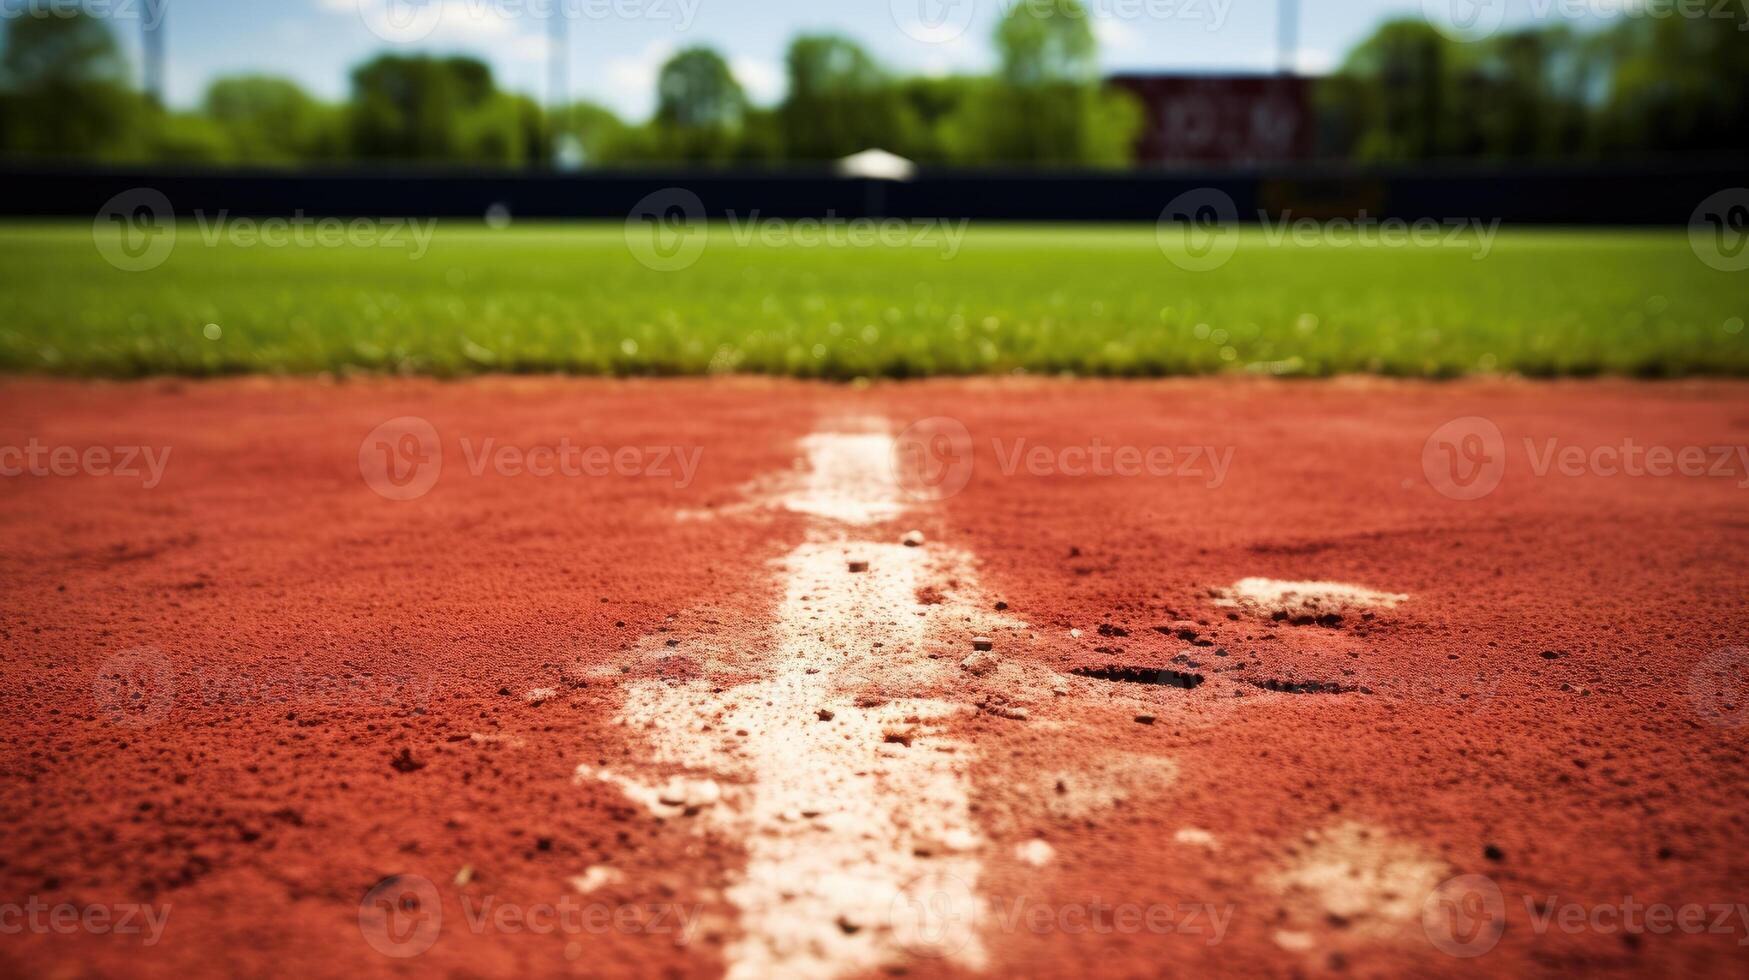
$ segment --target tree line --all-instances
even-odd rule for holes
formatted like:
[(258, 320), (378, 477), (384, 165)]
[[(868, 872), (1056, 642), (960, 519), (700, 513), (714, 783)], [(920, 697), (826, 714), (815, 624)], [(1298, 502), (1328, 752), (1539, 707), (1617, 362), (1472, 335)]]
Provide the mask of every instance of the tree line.
[[(787, 51), (788, 95), (773, 108), (753, 104), (721, 55), (705, 46), (678, 51), (659, 71), (655, 112), (648, 121), (630, 121), (587, 101), (552, 108), (499, 88), (488, 64), (470, 57), (384, 54), (354, 68), (346, 102), (324, 103), (288, 79), (259, 75), (216, 78), (195, 110), (173, 111), (140, 92), (107, 23), (84, 15), (17, 16), (7, 21), (0, 61), (0, 153), (10, 158), (274, 165), (409, 162), (496, 166), (687, 164), (748, 166), (822, 162), (876, 146), (927, 164), (1127, 166), (1144, 119), (1133, 97), (1102, 85), (1092, 23), (1080, 0), (1016, 4), (995, 29), (998, 70), (987, 76), (908, 77), (891, 72), (851, 38), (833, 35), (798, 36)], [(1419, 20), (1388, 21), (1314, 85), (1319, 156), (1384, 163), (1447, 160), (1568, 160), (1610, 157), (1743, 153), (1749, 146), (1749, 17), (1740, 10), (1728, 18), (1622, 18), (1600, 30), (1553, 26), (1504, 33), (1485, 41), (1459, 44)]]

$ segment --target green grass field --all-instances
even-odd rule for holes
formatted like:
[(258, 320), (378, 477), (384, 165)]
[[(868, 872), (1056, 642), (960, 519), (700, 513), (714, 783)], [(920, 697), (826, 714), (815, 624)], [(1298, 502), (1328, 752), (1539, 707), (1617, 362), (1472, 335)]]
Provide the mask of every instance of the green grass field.
[(402, 247), (253, 246), (208, 240), (193, 222), (183, 224), (167, 261), (149, 272), (118, 271), (99, 254), (90, 223), (0, 224), (0, 371), (94, 376), (365, 370), (450, 376), (487, 371), (629, 374), (767, 373), (835, 379), (1026, 372), (1132, 376), (1248, 371), (1313, 376), (1356, 371), (1439, 377), (1493, 371), (1546, 375), (1749, 375), (1749, 293), (1742, 275), (1714, 271), (1696, 258), (1681, 230), (1642, 232), (1506, 231), (1479, 260), (1479, 239), (1432, 248), (1273, 244), (1262, 230), (1248, 230), (1225, 266), (1206, 272), (1181, 271), (1159, 248), (1153, 228), (973, 226), (954, 255), (940, 233), (917, 247), (769, 245), (715, 225), (697, 262), (682, 271), (657, 272), (635, 259), (621, 224), (528, 225), (493, 232), (476, 223), (441, 222), (424, 255), (405, 234)]

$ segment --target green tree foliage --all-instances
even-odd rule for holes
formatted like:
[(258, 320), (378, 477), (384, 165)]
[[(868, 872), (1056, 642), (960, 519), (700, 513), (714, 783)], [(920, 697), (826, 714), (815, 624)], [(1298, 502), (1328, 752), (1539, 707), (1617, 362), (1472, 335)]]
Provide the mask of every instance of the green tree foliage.
[(657, 152), (666, 160), (689, 163), (722, 163), (734, 160), (749, 106), (743, 89), (735, 79), (726, 61), (714, 49), (695, 47), (678, 52), (662, 67), (658, 81), (658, 104), (655, 120)]
[(82, 13), (25, 13), (5, 20), (4, 51), (0, 53), (0, 147), (17, 154), (50, 157), (112, 158), (129, 154), (135, 143), (143, 101), (129, 86), (129, 67), (106, 23)]
[(1739, 5), (1729, 10), (1729, 17), (1643, 19), (1626, 22), (1610, 36), (1608, 51), (1614, 67), (1614, 83), (1600, 115), (1599, 140), (1606, 151), (1617, 152), (1648, 148), (1671, 154), (1749, 152), (1749, 13)]
[[(1128, 165), (1142, 116), (1133, 98), (1101, 86), (1097, 44), (1084, 0), (1022, 0), (1009, 6), (994, 31), (999, 67), (988, 77), (902, 78), (890, 74), (855, 40), (832, 34), (798, 36), (786, 56), (789, 94), (775, 110), (753, 106), (721, 55), (705, 47), (681, 51), (660, 72), (656, 116), (646, 124), (629, 123), (602, 107), (582, 102), (548, 114), (528, 96), (500, 91), (487, 64), (467, 58), (385, 54), (355, 68), (347, 105), (324, 105), (289, 80), (249, 75), (217, 79), (196, 111), (166, 111), (134, 90), (129, 66), (105, 21), (65, 11), (20, 14), (0, 22), (0, 153), (16, 157), (292, 164), (314, 161), (420, 161), (499, 166), (544, 166), (553, 161), (560, 139), (586, 165), (627, 166), (656, 161), (725, 166), (824, 162), (877, 146), (927, 164), (1117, 166)], [(1385, 22), (1315, 88), (1320, 148), (1325, 156), (1379, 162), (1724, 156), (1749, 154), (1749, 11), (1719, 6), (1725, 17), (1622, 16), (1601, 26), (1554, 25), (1506, 32), (1476, 43), (1457, 43), (1417, 19)]]
[(1388, 22), (1351, 52), (1337, 73), (1320, 83), (1317, 95), (1324, 153), (1363, 161), (1520, 160), (1739, 153), (1749, 147), (1749, 46), (1741, 29), (1749, 15), (1734, 9), (1730, 18), (1624, 17), (1602, 30), (1578, 30), (1564, 24), (1505, 33), (1474, 43), (1454, 42), (1418, 20)]
[(1128, 162), (1141, 122), (1140, 109), (1129, 95), (1103, 89), (1099, 83), (1097, 48), (1089, 14), (1079, 0), (1032, 0), (1014, 5), (998, 24), (995, 39), (1000, 59), (999, 84), (979, 89), (955, 122), (966, 127), (983, 162), (1015, 164), (1120, 165)]
[(251, 75), (220, 78), (209, 87), (203, 105), (204, 113), (221, 131), (232, 158), (241, 162), (279, 164), (340, 158), (345, 148), (341, 113), (315, 100), (292, 81), (274, 77)]
[(147, 110), (154, 116), (146, 140), (145, 155), (154, 160), (182, 163), (216, 163), (253, 162), (240, 157), (230, 135), (221, 124), (205, 114), (166, 112), (154, 106)]
[(552, 126), (555, 140), (566, 141), (577, 150), (578, 162), (585, 166), (610, 166), (630, 163), (649, 158), (655, 152), (647, 128), (627, 124), (608, 108), (586, 101), (564, 106), (552, 114)]
[(1010, 85), (1022, 88), (1062, 85), (1090, 85), (1098, 80), (1098, 49), (1088, 12), (1079, 0), (1026, 0), (1013, 5), (998, 24), (995, 40), (1000, 59), (1001, 78)]
[(909, 125), (901, 92), (883, 68), (857, 43), (837, 35), (800, 36), (792, 43), (786, 59), (789, 93), (778, 113), (784, 155), (790, 160), (816, 162), (838, 159), (873, 147), (897, 150)]
[(551, 142), (540, 109), (529, 97), (498, 92), (490, 68), (474, 58), (383, 55), (353, 71), (353, 98), (348, 129), (353, 154), (361, 159), (519, 165), (548, 160)]

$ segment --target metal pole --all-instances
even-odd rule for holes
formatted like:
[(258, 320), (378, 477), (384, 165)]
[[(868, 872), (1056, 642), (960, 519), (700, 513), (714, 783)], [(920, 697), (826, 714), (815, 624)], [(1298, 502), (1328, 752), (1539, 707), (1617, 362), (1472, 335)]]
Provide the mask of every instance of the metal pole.
[(1284, 74), (1293, 74), (1298, 70), (1299, 24), (1299, 0), (1279, 0), (1278, 15), (1279, 70)]
[(144, 89), (151, 100), (161, 106), (165, 104), (164, 94), (165, 72), (164, 22), (167, 15), (168, 0), (148, 0), (143, 6), (142, 21), (142, 41), (144, 80)]
[(549, 166), (556, 166), (562, 163), (564, 151), (564, 134), (568, 130), (566, 104), (568, 100), (568, 32), (563, 2), (556, 2), (550, 7), (549, 44), (549, 67), (548, 124), (552, 133)]
[(568, 36), (566, 20), (562, 4), (554, 3), (551, 9), (549, 65), (549, 111), (555, 111), (565, 104), (568, 97)]

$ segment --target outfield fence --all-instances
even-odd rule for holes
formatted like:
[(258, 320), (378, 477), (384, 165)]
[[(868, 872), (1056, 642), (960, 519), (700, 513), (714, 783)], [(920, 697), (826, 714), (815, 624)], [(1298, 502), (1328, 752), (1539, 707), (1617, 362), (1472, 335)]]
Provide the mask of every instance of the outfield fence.
[(1432, 216), (1484, 217), (1506, 224), (1647, 226), (1691, 224), (1698, 203), (1723, 190), (1749, 185), (1749, 165), (1711, 162), (1651, 167), (1467, 167), (1365, 168), (1335, 166), (1207, 172), (1087, 172), (929, 171), (903, 182), (838, 177), (828, 172), (604, 171), (578, 173), (387, 169), (302, 170), (111, 167), (38, 167), (0, 164), (0, 218), (89, 218), (118, 196), (144, 187), (162, 193), (179, 215), (226, 213), (251, 217), (486, 217), (525, 219), (626, 219), (653, 195), (680, 189), (695, 196), (705, 218), (752, 214), (787, 219), (816, 217), (986, 220), (1028, 222), (1156, 222), (1173, 202), (1204, 191), (1232, 206), (1227, 219), (1248, 222), (1282, 217), (1420, 219)]

